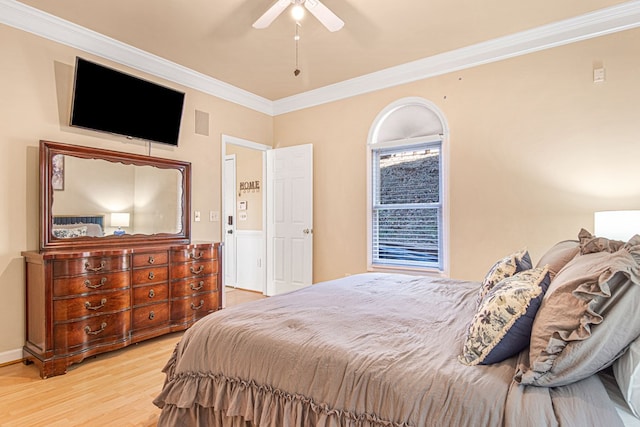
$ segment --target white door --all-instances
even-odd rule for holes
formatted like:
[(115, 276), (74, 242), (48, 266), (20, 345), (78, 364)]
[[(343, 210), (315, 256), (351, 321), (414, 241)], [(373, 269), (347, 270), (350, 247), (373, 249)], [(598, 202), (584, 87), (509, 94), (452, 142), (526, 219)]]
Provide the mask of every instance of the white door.
[(268, 183), (267, 188), (267, 295), (273, 295), (301, 288), (312, 284), (313, 240), (313, 153), (311, 144), (271, 150), (267, 152)]
[(225, 286), (236, 286), (237, 280), (236, 227), (236, 162), (235, 155), (229, 155), (225, 157), (224, 178), (224, 210), (223, 215), (224, 245), (224, 255), (223, 257), (224, 263)]

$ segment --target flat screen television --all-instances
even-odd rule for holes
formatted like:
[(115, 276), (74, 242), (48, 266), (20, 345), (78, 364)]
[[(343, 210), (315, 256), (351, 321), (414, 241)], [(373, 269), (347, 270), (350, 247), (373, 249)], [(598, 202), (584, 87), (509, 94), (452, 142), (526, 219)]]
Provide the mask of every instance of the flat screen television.
[(105, 132), (177, 146), (184, 101), (184, 93), (118, 71), (77, 57), (76, 64), (70, 126)]

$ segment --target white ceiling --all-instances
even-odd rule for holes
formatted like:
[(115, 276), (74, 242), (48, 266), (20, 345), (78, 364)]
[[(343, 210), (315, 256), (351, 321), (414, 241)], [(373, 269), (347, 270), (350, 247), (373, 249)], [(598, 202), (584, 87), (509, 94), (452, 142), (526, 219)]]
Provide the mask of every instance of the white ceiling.
[[(270, 101), (282, 100), (332, 85), (416, 61), (442, 57), (445, 53), (509, 37), (512, 42), (518, 35), (561, 22), (554, 28), (556, 33), (563, 31), (563, 22), (596, 11), (613, 9), (617, 6), (632, 5), (635, 14), (640, 13), (640, 1), (600, 0), (486, 0), (481, 2), (468, 0), (323, 0), (324, 4), (345, 21), (345, 28), (332, 34), (308, 13), (302, 22), (300, 49), (300, 75), (295, 77), (294, 21), (287, 12), (280, 16), (268, 29), (256, 30), (251, 25), (275, 0), (24, 0), (22, 4), (30, 6), (192, 70)], [(0, 0), (0, 7), (16, 0)], [(635, 15), (632, 20), (638, 27), (640, 19)]]

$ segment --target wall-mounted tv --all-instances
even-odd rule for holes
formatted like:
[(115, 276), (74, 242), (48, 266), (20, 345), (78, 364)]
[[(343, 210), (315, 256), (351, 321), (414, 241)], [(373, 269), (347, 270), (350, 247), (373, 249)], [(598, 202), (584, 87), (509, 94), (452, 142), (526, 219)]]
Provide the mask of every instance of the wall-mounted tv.
[(177, 147), (184, 100), (184, 93), (153, 83), (77, 57), (76, 62), (73, 98), (70, 125), (83, 128), (173, 145)]

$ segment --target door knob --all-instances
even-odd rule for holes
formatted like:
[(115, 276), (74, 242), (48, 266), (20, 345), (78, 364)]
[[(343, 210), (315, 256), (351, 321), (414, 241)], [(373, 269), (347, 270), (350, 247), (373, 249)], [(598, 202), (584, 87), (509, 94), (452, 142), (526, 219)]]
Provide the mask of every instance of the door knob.
[(233, 234), (233, 230), (229, 230), (228, 229), (227, 234)]

